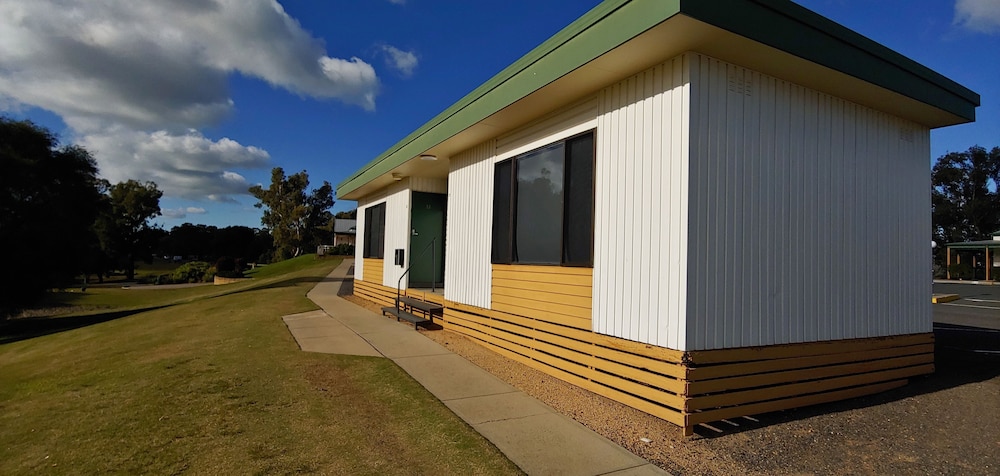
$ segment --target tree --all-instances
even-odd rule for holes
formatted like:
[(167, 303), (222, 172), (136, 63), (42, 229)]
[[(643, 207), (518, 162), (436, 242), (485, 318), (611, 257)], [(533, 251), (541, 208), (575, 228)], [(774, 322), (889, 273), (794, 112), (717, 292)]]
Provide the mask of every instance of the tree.
[[(1000, 183), (1000, 146), (988, 151), (981, 146), (972, 146), (967, 151), (949, 153), (939, 158), (932, 170), (932, 228), (933, 239), (940, 244), (981, 239), (1000, 229), (1000, 195), (997, 188)], [(938, 247), (938, 263), (940, 264), (943, 247)]]
[(98, 231), (102, 247), (113, 259), (124, 267), (127, 280), (134, 280), (136, 258), (149, 259), (153, 248), (162, 234), (148, 221), (161, 213), (159, 203), (162, 193), (153, 182), (142, 183), (135, 180), (129, 180), (109, 187), (106, 197), (108, 207), (98, 220)]
[(307, 194), (309, 182), (307, 173), (303, 171), (286, 177), (282, 168), (278, 167), (272, 169), (272, 179), (269, 188), (265, 189), (258, 185), (252, 187), (248, 190), (258, 201), (254, 206), (258, 208), (265, 208), (261, 223), (269, 231), (273, 239), (276, 259), (285, 259), (303, 254), (304, 250), (317, 246), (332, 231), (333, 217), (329, 210), (333, 206), (332, 187), (326, 180), (322, 186)]
[(14, 121), (0, 116), (0, 250), (4, 250), (4, 272), (0, 293), (0, 314), (29, 303), (40, 296), (46, 289), (69, 282), (87, 266), (92, 246), (95, 242), (92, 226), (100, 206), (103, 183), (97, 176), (96, 162), (84, 148), (72, 145), (59, 148), (57, 138), (49, 131), (28, 121)]
[(346, 211), (342, 211), (338, 212), (335, 216), (336, 219), (352, 219), (352, 220), (357, 218), (357, 209)]

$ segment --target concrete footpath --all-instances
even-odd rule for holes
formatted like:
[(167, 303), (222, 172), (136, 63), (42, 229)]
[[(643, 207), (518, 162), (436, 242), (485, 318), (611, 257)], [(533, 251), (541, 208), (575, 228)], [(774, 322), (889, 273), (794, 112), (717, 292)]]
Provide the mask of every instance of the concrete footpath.
[(341, 265), (306, 295), (323, 309), (284, 317), (284, 321), (303, 351), (370, 356), (382, 356), (392, 360), (494, 445), (525, 472), (532, 475), (640, 475), (667, 474), (659, 468), (520, 391), (414, 330), (411, 324), (403, 323), (378, 315), (338, 297), (340, 286), (354, 277), (348, 275), (354, 260), (345, 260)]

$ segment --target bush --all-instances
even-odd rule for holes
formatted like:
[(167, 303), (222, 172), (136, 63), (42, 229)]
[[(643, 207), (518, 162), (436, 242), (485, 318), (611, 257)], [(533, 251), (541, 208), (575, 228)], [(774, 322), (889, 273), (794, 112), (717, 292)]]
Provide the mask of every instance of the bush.
[(201, 282), (213, 279), (215, 274), (215, 268), (208, 263), (200, 261), (193, 261), (182, 265), (175, 270), (171, 276), (173, 281), (179, 283), (192, 283)]
[(238, 260), (228, 256), (225, 256), (218, 259), (215, 266), (216, 274), (221, 277), (234, 278), (243, 278), (243, 271), (242, 260)]
[(350, 256), (354, 255), (355, 251), (355, 246), (350, 244), (342, 243), (331, 248), (327, 253), (331, 255), (344, 256)]
[(969, 263), (956, 263), (949, 266), (949, 271), (952, 279), (956, 279), (965, 280), (973, 279), (973, 269)]

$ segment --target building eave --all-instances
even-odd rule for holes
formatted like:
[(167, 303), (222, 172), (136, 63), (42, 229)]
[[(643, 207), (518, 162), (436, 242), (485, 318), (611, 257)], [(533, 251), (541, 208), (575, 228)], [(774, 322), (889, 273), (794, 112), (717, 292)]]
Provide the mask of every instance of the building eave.
[[(578, 99), (612, 82), (687, 51), (703, 53), (902, 117), (931, 128), (974, 121), (979, 95), (917, 63), (788, 0), (606, 0), (394, 145), (337, 186), (338, 199), (356, 200), (392, 182), (391, 172), (408, 176), (447, 176), (449, 156), (540, 116), (552, 108)], [(442, 159), (432, 165), (419, 160), (420, 155), (431, 153)]]

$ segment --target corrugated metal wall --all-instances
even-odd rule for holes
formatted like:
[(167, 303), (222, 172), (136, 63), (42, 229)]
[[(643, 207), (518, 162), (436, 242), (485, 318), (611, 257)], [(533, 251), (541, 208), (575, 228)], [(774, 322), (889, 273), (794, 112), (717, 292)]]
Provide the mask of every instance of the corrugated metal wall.
[(493, 179), (493, 158), (496, 147), (494, 141), (489, 141), (450, 158), (446, 228), (445, 299), (487, 309), (491, 301), (491, 250)]
[(594, 96), (577, 102), (554, 112), (515, 130), (496, 138), (496, 162), (545, 146), (562, 139), (594, 129), (598, 112), (598, 98)]
[[(394, 250), (398, 248), (407, 249), (408, 245), (410, 220), (410, 200), (409, 179), (405, 179), (377, 192), (362, 198), (358, 200), (358, 220), (357, 227), (358, 245), (355, 249), (355, 279), (372, 279), (364, 274), (364, 262), (363, 258), (365, 229), (368, 225), (364, 222), (365, 208), (386, 202), (386, 223), (384, 247), (384, 259), (383, 276), (373, 282), (387, 286), (396, 287), (398, 279), (405, 268), (394, 265)], [(408, 284), (404, 278), (403, 283), (404, 288)]]
[[(386, 201), (386, 221), (384, 259), (383, 285), (395, 288), (399, 283), (399, 278), (408, 265), (409, 257), (409, 250), (405, 254), (405, 261), (402, 267), (394, 264), (394, 249), (401, 249), (408, 250), (410, 233), (410, 216), (411, 194), (409, 186), (409, 178), (388, 186)], [(403, 279), (401, 284), (403, 289), (408, 286), (408, 276)]]
[(930, 226), (929, 129), (846, 101), (700, 55), (691, 55), (691, 116), (689, 238), (686, 341), (678, 349), (699, 350), (931, 332), (929, 232)]
[(448, 180), (445, 178), (435, 178), (412, 177), (408, 178), (410, 191), (443, 194), (448, 194)]
[(601, 92), (597, 140), (594, 289), (594, 330), (600, 333), (681, 350), (685, 331), (687, 223), (688, 82), (685, 55), (612, 85)]

